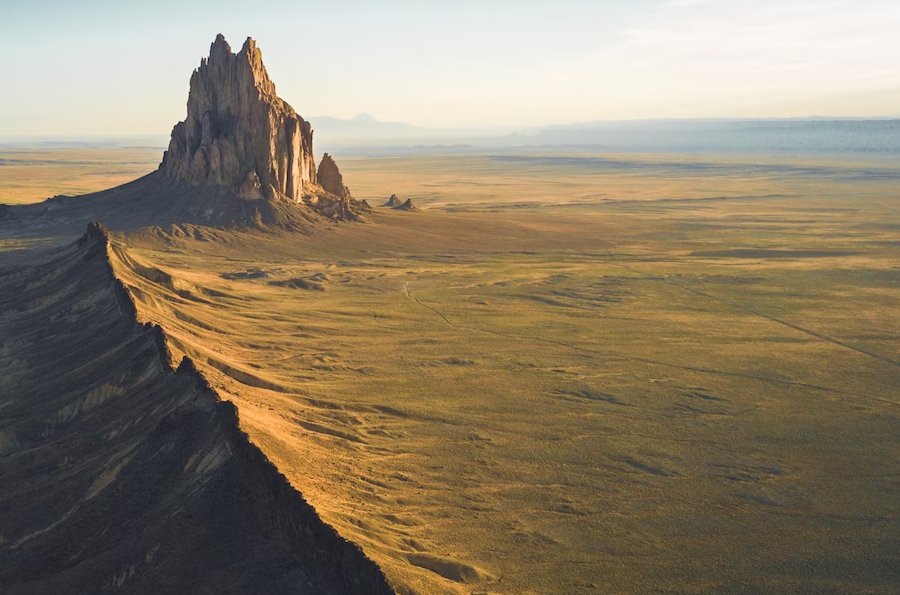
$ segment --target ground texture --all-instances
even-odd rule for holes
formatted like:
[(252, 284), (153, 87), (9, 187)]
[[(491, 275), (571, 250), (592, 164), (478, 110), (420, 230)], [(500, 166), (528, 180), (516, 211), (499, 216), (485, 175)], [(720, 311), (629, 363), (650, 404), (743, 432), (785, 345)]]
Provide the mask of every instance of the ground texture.
[[(900, 171), (884, 163), (657, 156), (516, 155), (340, 160), (353, 194), (379, 205), (392, 193), (416, 201), (418, 213), (378, 209), (366, 223), (312, 223), (292, 229), (218, 230), (196, 223), (112, 233), (112, 269), (134, 304), (137, 323), (160, 326), (171, 362), (187, 356), (218, 397), (237, 406), (240, 429), (327, 523), (379, 565), (393, 588), (401, 592), (602, 592), (827, 591), (890, 592), (898, 582), (900, 437), (900, 291)], [(31, 393), (7, 382), (0, 420), (6, 458), (23, 452), (20, 416)], [(9, 215), (0, 236), (5, 271), (42, 256), (43, 244), (11, 224)], [(5, 369), (14, 370), (21, 349), (36, 349), (39, 337), (2, 334)], [(117, 485), (113, 459), (84, 482)], [(39, 527), (0, 529), (7, 550)], [(122, 380), (123, 392), (101, 400), (100, 410), (133, 393)], [(60, 509), (50, 535), (68, 526), (67, 509)], [(59, 400), (45, 414), (61, 416), (70, 403)], [(7, 296), (17, 285), (0, 278)]]

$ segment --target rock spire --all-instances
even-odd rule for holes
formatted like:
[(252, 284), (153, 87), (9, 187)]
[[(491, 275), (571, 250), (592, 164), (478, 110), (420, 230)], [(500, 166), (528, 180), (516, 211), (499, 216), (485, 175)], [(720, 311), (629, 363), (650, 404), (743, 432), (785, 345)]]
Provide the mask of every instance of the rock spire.
[(164, 154), (160, 169), (168, 176), (196, 185), (225, 185), (244, 198), (285, 198), (298, 202), (303, 198), (304, 190), (316, 184), (316, 169), (313, 155), (311, 126), (292, 107), (277, 96), (275, 87), (263, 65), (261, 53), (253, 39), (247, 38), (239, 52), (234, 53), (220, 33), (211, 45), (209, 56), (191, 76), (186, 119), (174, 126), (168, 150)]
[(317, 176), (318, 184), (326, 191), (340, 198), (352, 198), (349, 189), (344, 185), (343, 178), (335, 161), (328, 153), (325, 153), (318, 167)]

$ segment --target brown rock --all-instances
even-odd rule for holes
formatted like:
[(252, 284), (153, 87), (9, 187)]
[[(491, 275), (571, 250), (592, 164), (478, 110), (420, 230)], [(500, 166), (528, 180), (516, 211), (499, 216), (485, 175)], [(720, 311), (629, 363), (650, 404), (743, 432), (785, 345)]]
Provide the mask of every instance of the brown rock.
[(325, 153), (319, 165), (317, 173), (317, 180), (319, 185), (326, 191), (342, 199), (349, 199), (351, 196), (349, 189), (344, 185), (342, 176), (336, 163), (332, 157), (327, 153)]
[(305, 187), (316, 183), (316, 170), (312, 152), (312, 130), (310, 124), (301, 118), (290, 105), (279, 98), (263, 64), (261, 53), (250, 37), (236, 55), (220, 33), (211, 46), (209, 56), (191, 76), (186, 119), (174, 126), (168, 150), (164, 154), (160, 169), (168, 176), (197, 185), (225, 185), (244, 198), (285, 198), (300, 202)]
[(389, 207), (395, 207), (400, 206), (401, 202), (399, 198), (396, 194), (392, 194), (390, 197), (382, 206)]

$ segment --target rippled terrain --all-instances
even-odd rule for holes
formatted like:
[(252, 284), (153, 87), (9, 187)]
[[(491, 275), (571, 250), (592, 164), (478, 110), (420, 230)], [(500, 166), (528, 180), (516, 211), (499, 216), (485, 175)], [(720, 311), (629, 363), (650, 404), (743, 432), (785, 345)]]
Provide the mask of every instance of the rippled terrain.
[[(341, 160), (355, 195), (377, 205), (392, 192), (413, 197), (420, 211), (407, 213), (376, 208), (365, 223), (299, 222), (294, 229), (218, 228), (195, 223), (140, 226), (125, 208), (103, 238), (42, 214), (30, 222), (0, 221), (0, 367), (0, 472), (0, 502), (23, 512), (0, 525), (3, 581), (25, 592), (40, 577), (61, 583), (90, 572), (102, 573), (112, 587), (162, 572), (176, 580), (186, 548), (217, 577), (216, 564), (238, 560), (224, 585), (278, 575), (271, 568), (296, 568), (295, 583), (321, 589), (378, 590), (383, 578), (398, 592), (845, 591), (890, 592), (897, 581), (900, 370), (898, 170), (884, 162), (515, 153), (502, 155)], [(360, 583), (342, 586), (329, 570), (346, 563)]]

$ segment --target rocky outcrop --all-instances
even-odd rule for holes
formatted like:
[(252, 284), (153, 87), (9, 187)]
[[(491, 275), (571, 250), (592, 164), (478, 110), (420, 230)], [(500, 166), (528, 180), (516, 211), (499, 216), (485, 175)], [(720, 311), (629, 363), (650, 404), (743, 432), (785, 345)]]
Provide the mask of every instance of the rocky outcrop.
[(352, 198), (349, 189), (344, 185), (343, 178), (335, 161), (328, 153), (325, 153), (319, 165), (317, 176), (318, 184), (326, 191), (340, 198)]
[(277, 96), (275, 87), (263, 65), (261, 53), (253, 39), (248, 38), (236, 55), (220, 33), (212, 44), (209, 55), (191, 77), (186, 120), (175, 125), (168, 148), (159, 167), (167, 176), (196, 185), (225, 185), (244, 198), (285, 198), (299, 202), (305, 190), (316, 183), (316, 170), (313, 155), (311, 126), (292, 107)]
[(380, 206), (390, 208), (397, 210), (414, 211), (416, 210), (411, 198), (404, 201), (395, 194), (392, 194), (388, 200)]
[(319, 192), (307, 198), (308, 203), (322, 215), (332, 219), (341, 220), (358, 220), (361, 213), (370, 212), (371, 208), (367, 201), (354, 199), (349, 190), (343, 183), (343, 178), (335, 161), (329, 154), (325, 153), (320, 163), (317, 173), (317, 187), (325, 192)]

